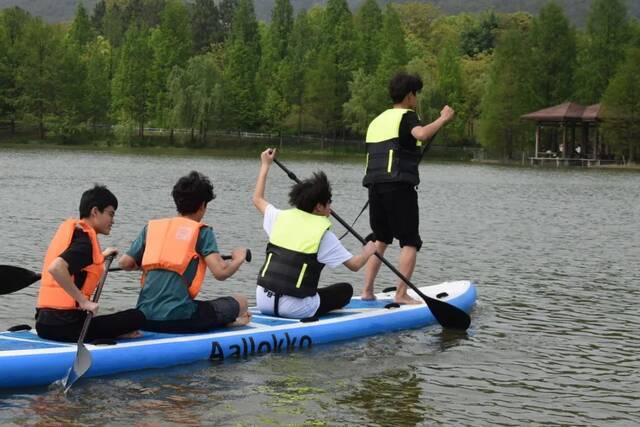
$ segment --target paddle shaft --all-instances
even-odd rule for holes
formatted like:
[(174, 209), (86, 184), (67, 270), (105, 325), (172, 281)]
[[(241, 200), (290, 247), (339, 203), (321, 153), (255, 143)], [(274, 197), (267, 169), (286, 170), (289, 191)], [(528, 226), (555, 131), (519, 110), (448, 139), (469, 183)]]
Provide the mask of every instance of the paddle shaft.
[[(419, 290), (415, 285), (387, 260), (380, 254), (376, 250), (375, 256), (425, 301), (434, 316), (442, 326), (465, 330), (467, 329), (470, 323), (470, 318), (464, 311), (452, 305), (440, 300), (429, 297)], [(365, 239), (351, 227), (338, 215), (331, 208), (331, 215), (360, 241), (364, 246), (366, 243)], [(296, 175), (282, 164), (277, 158), (272, 159), (288, 176), (291, 179), (297, 183), (301, 182)]]
[[(376, 251), (374, 255), (379, 259), (399, 277), (421, 297), (425, 300), (431, 298), (424, 294), (392, 264)], [(366, 245), (366, 240), (336, 213), (331, 208), (331, 214), (334, 218), (360, 241), (364, 245)], [(282, 164), (278, 159), (274, 158), (274, 162), (293, 180), (298, 183), (300, 182), (299, 178)]]
[[(114, 258), (113, 255), (106, 258), (105, 265), (105, 270), (101, 277), (96, 289), (93, 299), (93, 303), (97, 303), (100, 297), (108, 272), (113, 270), (109, 268)], [(93, 317), (93, 312), (89, 311), (85, 320), (81, 331), (79, 337), (78, 342), (78, 346), (82, 345), (85, 337), (88, 330), (89, 325)]]

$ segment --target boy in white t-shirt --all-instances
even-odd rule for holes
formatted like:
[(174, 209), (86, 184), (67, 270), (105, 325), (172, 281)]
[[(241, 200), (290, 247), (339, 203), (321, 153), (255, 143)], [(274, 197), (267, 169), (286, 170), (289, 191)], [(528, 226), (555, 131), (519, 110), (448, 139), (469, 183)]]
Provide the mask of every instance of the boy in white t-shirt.
[(269, 238), (265, 262), (259, 271), (256, 297), (258, 309), (265, 314), (291, 318), (301, 318), (316, 317), (346, 306), (353, 295), (353, 287), (348, 283), (340, 283), (318, 289), (320, 273), (324, 265), (334, 268), (341, 264), (353, 271), (358, 271), (375, 252), (375, 244), (371, 241), (364, 246), (361, 255), (354, 256), (344, 247), (334, 233), (329, 231), (330, 221), (331, 187), (324, 172), (315, 173), (312, 177), (294, 185), (289, 196), (292, 209), (279, 210), (264, 199), (264, 194), (268, 172), (275, 156), (275, 149), (267, 149), (261, 155), (261, 167), (253, 197), (254, 206), (264, 215), (263, 227)]

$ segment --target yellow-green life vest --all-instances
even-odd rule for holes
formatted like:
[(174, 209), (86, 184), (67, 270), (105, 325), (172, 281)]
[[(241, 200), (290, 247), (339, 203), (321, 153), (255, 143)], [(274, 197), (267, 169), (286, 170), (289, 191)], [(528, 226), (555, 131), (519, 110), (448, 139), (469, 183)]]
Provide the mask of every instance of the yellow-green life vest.
[(421, 155), (420, 149), (422, 142), (417, 140), (413, 149), (408, 149), (400, 146), (400, 139), (399, 135), (400, 125), (404, 114), (413, 110), (396, 108), (387, 110), (375, 118), (370, 124), (367, 131), (366, 140), (367, 155), (363, 185), (367, 187), (375, 183), (404, 182), (414, 185), (418, 185), (419, 181), (418, 167)]
[(265, 262), (259, 272), (257, 284), (277, 294), (293, 296), (301, 298), (316, 295), (319, 278), (324, 265), (317, 260), (318, 249), (323, 235), (330, 228), (331, 223), (327, 217), (308, 213), (295, 208), (281, 211), (278, 215), (272, 229), (266, 251)]

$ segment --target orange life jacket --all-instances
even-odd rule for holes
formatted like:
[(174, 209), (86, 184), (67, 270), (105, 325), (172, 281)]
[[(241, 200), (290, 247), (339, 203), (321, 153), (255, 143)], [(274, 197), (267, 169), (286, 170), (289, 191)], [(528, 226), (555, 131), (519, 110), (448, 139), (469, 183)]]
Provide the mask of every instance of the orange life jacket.
[(104, 258), (94, 229), (83, 220), (73, 219), (68, 219), (60, 225), (49, 246), (46, 254), (42, 270), (41, 284), (38, 297), (37, 308), (72, 309), (78, 309), (78, 305), (75, 299), (64, 290), (48, 271), (53, 261), (57, 258), (70, 246), (75, 228), (80, 228), (89, 235), (92, 245), (92, 251), (93, 263), (82, 270), (86, 273), (86, 278), (80, 290), (88, 299), (92, 295), (104, 271)]
[(184, 282), (188, 287), (189, 294), (193, 299), (198, 295), (206, 272), (206, 264), (203, 258), (196, 251), (196, 246), (200, 230), (205, 224), (182, 217), (177, 217), (148, 221), (145, 248), (141, 266), (144, 272), (141, 281), (143, 286), (148, 271), (158, 269), (168, 270), (183, 276), (192, 259), (198, 259), (198, 265), (196, 274), (191, 284)]

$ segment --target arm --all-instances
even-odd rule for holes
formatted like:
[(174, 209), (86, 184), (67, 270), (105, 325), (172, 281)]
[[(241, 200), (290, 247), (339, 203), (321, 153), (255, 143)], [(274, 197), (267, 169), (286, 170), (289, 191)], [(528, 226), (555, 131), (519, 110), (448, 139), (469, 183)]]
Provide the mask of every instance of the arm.
[(425, 141), (431, 138), (447, 123), (453, 119), (455, 113), (453, 109), (447, 105), (441, 111), (440, 117), (431, 123), (425, 126), (417, 126), (411, 130), (412, 136), (421, 141)]
[(211, 253), (205, 257), (205, 262), (207, 266), (217, 280), (223, 281), (232, 276), (245, 261), (246, 253), (246, 248), (236, 248), (231, 252), (232, 259), (228, 262), (222, 259), (219, 253)]
[(69, 264), (62, 258), (58, 256), (53, 262), (48, 269), (49, 272), (57, 283), (62, 287), (64, 291), (77, 301), (81, 309), (92, 312), (96, 314), (98, 310), (98, 304), (92, 302), (77, 288), (73, 282), (72, 276), (69, 272)]
[(126, 271), (138, 270), (140, 268), (134, 258), (127, 254), (124, 254), (119, 260), (119, 267)]
[(376, 251), (376, 247), (374, 242), (370, 241), (363, 247), (361, 254), (354, 256), (348, 260), (343, 263), (350, 270), (355, 272), (359, 270), (366, 264), (368, 260)]
[(263, 216), (266, 209), (270, 202), (264, 199), (264, 195), (266, 184), (267, 175), (276, 153), (276, 149), (268, 149), (261, 153), (261, 165), (252, 199), (254, 205)]

